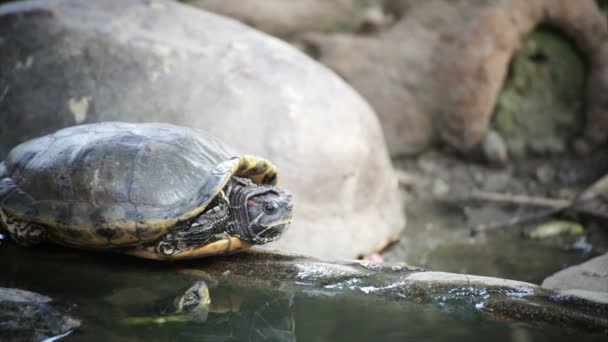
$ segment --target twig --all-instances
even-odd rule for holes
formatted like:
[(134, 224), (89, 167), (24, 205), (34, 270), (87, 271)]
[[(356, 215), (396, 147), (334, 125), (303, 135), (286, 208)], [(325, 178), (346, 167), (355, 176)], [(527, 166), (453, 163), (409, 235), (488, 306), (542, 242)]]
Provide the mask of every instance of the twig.
[(452, 202), (457, 201), (482, 201), (506, 204), (512, 204), (522, 206), (527, 206), (544, 207), (544, 210), (526, 215), (518, 215), (502, 221), (485, 224), (478, 224), (470, 228), (470, 234), (473, 236), (480, 232), (508, 227), (548, 217), (572, 206), (572, 201), (561, 199), (510, 194), (480, 191), (481, 190), (474, 190), (464, 196), (448, 199)]
[(571, 206), (572, 202), (568, 200), (543, 197), (538, 197), (523, 195), (505, 194), (501, 193), (487, 192), (477, 190), (473, 190), (471, 193), (465, 196), (464, 200), (479, 200), (511, 204), (547, 207), (561, 210)]
[(504, 228), (528, 222), (537, 220), (542, 219), (557, 213), (568, 207), (560, 208), (562, 207), (555, 207), (553, 208), (549, 208), (541, 211), (526, 215), (518, 215), (506, 220), (487, 224), (478, 224), (470, 228), (470, 235), (474, 236), (480, 232)]

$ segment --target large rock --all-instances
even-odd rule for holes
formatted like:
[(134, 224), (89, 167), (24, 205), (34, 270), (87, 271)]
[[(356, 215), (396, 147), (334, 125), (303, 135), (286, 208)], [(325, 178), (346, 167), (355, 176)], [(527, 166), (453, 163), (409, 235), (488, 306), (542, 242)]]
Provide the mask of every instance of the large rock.
[(309, 31), (331, 31), (348, 30), (356, 28), (361, 20), (368, 3), (378, 2), (378, 0), (369, 0), (365, 1), (351, 0), (252, 0), (245, 1), (239, 0), (187, 0), (186, 3), (216, 13), (235, 18), (246, 24), (272, 35), (288, 38), (299, 33)]
[(348, 257), (371, 249), (402, 228), (403, 218), (391, 166), (378, 122), (369, 106), (338, 77), (296, 50), (275, 39), (250, 29), (239, 23), (174, 2), (134, 0), (90, 1), (59, 0), (55, 1), (26, 1), (0, 6), (0, 111), (4, 117), (0, 125), (0, 157), (19, 142), (72, 124), (112, 120), (140, 122), (161, 121), (208, 129), (244, 153), (261, 155), (275, 162), (281, 171), (282, 184), (295, 193), (295, 218), (291, 230), (274, 246), (327, 257)]
[(608, 77), (606, 72), (608, 52), (608, 23), (594, 0), (571, 1), (565, 0), (507, 0), (484, 0), (476, 14), (462, 18), (458, 29), (446, 33), (445, 38), (450, 44), (443, 44), (437, 52), (442, 57), (437, 67), (437, 80), (442, 86), (438, 95), (441, 102), (439, 111), (441, 137), (460, 150), (467, 150), (479, 143), (487, 132), (493, 111), (513, 54), (519, 48), (525, 36), (541, 25), (549, 26), (568, 37), (587, 59), (589, 68), (586, 98), (586, 125), (583, 136), (593, 144), (603, 143), (608, 137), (608, 106), (602, 94), (608, 90)]
[(377, 112), (383, 126), (390, 152), (394, 155), (415, 153), (440, 139), (462, 151), (475, 150), (488, 132), (492, 115), (512, 58), (526, 36), (539, 26), (547, 25), (573, 42), (588, 62), (589, 70), (585, 94), (586, 127), (582, 136), (592, 144), (600, 144), (608, 139), (608, 105), (603, 95), (608, 89), (607, 57), (608, 49), (608, 26), (604, 17), (593, 0), (572, 1), (564, 0), (431, 0), (422, 2), (409, 0), (384, 0), (385, 9), (399, 18), (398, 22), (387, 30), (373, 36), (355, 36), (341, 33), (329, 34), (308, 34), (302, 40), (321, 62), (329, 66), (345, 79), (367, 99)]
[(440, 40), (440, 33), (436, 27), (451, 10), (450, 4), (428, 1), (420, 3), (404, 18), (388, 30), (377, 35), (367, 36), (355, 36), (344, 33), (327, 34), (311, 33), (302, 36), (301, 41), (305, 47), (323, 63), (339, 74), (365, 97), (376, 111), (382, 125), (390, 153), (394, 156), (417, 153), (436, 140), (433, 125), (434, 105), (437, 101), (434, 80), (435, 59), (434, 52)]

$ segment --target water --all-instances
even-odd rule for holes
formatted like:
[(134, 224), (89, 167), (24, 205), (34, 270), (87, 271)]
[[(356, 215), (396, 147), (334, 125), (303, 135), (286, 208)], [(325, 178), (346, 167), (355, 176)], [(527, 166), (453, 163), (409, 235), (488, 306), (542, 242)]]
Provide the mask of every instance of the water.
[[(63, 340), (68, 341), (331, 341), (488, 341), (602, 341), (607, 337), (560, 327), (491, 319), (482, 312), (471, 307), (446, 306), (396, 301), (366, 295), (363, 291), (354, 292), (318, 288), (311, 285), (296, 285), (282, 281), (271, 281), (262, 287), (246, 281), (241, 285), (229, 284), (206, 278), (203, 266), (198, 269), (200, 276), (191, 271), (185, 272), (184, 264), (167, 264), (110, 254), (82, 253), (55, 248), (23, 248), (4, 243), (0, 248), (0, 286), (21, 288), (46, 294), (63, 303), (62, 307), (84, 321), (80, 329)], [(194, 282), (203, 278), (209, 285), (212, 305), (205, 320), (194, 320), (176, 323), (132, 325), (124, 322), (128, 317), (159, 316), (158, 303), (179, 295)]]
[[(596, 224), (589, 220), (580, 220), (586, 231), (584, 237), (592, 250), (575, 248), (575, 242), (582, 237), (559, 237), (536, 240), (522, 237), (522, 232), (539, 224), (539, 222), (531, 222), (512, 227), (506, 227), (485, 232), (472, 237), (462, 211), (437, 204), (423, 201), (408, 204), (408, 223), (400, 243), (383, 255), (387, 261), (399, 261), (433, 270), (513, 279), (540, 284), (547, 277), (565, 268), (582, 263), (592, 258), (608, 252), (608, 232), (603, 224)], [(484, 207), (476, 208), (480, 213), (483, 222), (503, 222), (514, 215), (528, 215), (534, 212), (508, 208), (502, 208), (489, 204)]]

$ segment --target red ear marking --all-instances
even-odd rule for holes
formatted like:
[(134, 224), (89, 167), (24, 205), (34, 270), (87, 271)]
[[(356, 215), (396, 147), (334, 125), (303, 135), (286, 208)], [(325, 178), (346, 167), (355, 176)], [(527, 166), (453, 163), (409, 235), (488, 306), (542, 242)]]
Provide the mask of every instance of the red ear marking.
[(247, 199), (247, 204), (252, 205), (257, 205), (257, 202), (254, 201), (250, 199), (248, 201)]

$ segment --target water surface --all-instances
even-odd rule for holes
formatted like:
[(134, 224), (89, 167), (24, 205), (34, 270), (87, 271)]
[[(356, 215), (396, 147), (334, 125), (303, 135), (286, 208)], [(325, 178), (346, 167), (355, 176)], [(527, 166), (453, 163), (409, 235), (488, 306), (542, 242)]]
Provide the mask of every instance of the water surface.
[[(39, 292), (55, 298), (72, 314), (82, 319), (82, 327), (64, 340), (69, 341), (341, 341), (550, 341), (606, 341), (605, 336), (560, 327), (492, 319), (482, 312), (464, 304), (436, 305), (390, 300), (366, 295), (363, 291), (342, 292), (338, 290), (320, 289), (310, 285), (270, 281), (267, 287), (253, 286), (249, 284), (228, 284), (204, 278), (204, 266), (198, 278), (193, 272), (183, 272), (184, 264), (167, 264), (104, 253), (83, 253), (56, 248), (22, 248), (5, 243), (0, 246), (1, 287), (14, 287)], [(159, 304), (180, 294), (193, 283), (202, 278), (209, 284), (212, 304), (206, 320), (195, 320), (176, 323), (132, 325), (124, 323), (128, 317), (157, 316)]]

